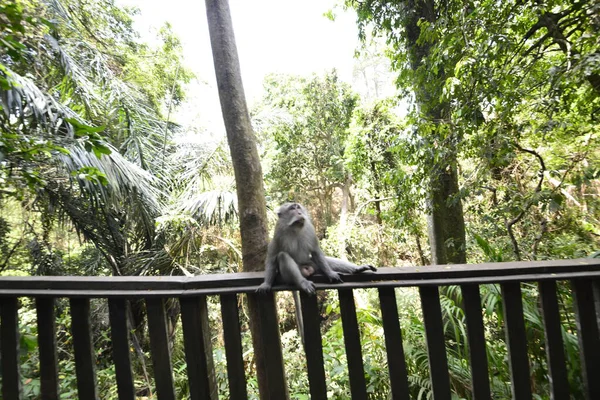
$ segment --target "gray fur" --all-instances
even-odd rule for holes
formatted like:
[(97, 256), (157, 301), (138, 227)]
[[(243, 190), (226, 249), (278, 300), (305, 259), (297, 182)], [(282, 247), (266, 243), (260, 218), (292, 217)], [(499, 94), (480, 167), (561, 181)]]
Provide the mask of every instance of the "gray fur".
[(317, 236), (306, 209), (298, 203), (285, 203), (278, 210), (279, 219), (275, 228), (274, 236), (268, 247), (264, 281), (257, 290), (260, 293), (269, 292), (278, 275), (284, 283), (293, 285), (309, 294), (315, 294), (314, 284), (305, 278), (314, 273), (322, 273), (332, 282), (342, 282), (338, 272), (350, 274), (368, 271), (376, 271), (375, 267), (368, 265), (358, 266), (350, 262), (331, 257), (326, 257), (320, 248)]

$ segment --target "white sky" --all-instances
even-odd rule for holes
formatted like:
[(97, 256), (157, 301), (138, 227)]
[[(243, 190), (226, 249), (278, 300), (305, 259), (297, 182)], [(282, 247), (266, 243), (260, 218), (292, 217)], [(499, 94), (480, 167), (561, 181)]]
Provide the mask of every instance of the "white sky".
[[(262, 94), (262, 84), (264, 76), (273, 72), (306, 75), (336, 68), (341, 79), (351, 84), (354, 61), (354, 52), (358, 45), (357, 32), (354, 13), (336, 8), (336, 21), (331, 21), (322, 14), (335, 6), (336, 0), (229, 0), (246, 96), (250, 107)], [(138, 6), (142, 13), (136, 18), (136, 27), (145, 38), (150, 38), (165, 21), (170, 22), (183, 44), (185, 63), (196, 75), (199, 81), (189, 88), (188, 101), (176, 114), (173, 119), (185, 124), (198, 122), (210, 130), (223, 130), (209, 37), (204, 0), (117, 0), (117, 4)]]

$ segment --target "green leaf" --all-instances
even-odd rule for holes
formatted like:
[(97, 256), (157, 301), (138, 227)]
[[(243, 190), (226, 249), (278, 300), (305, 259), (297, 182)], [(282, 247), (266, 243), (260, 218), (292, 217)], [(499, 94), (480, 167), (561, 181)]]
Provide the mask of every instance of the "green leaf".
[(335, 21), (336, 16), (333, 10), (331, 9), (323, 13), (323, 16), (330, 20), (331, 21)]
[(103, 154), (107, 155), (111, 154), (111, 150), (107, 146), (99, 144), (95, 144), (92, 148), (93, 152), (96, 156), (97, 158), (101, 158), (101, 157)]

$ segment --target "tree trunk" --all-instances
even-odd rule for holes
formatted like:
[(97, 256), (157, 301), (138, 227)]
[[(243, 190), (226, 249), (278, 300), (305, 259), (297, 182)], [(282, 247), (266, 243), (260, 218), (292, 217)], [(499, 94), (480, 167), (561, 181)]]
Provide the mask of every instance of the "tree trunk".
[(431, 174), (430, 183), (431, 187), (428, 222), (432, 264), (466, 263), (465, 238), (465, 229), (462, 204), (458, 195), (458, 181), (455, 167), (450, 165), (441, 173)]
[[(222, 111), (235, 174), (241, 234), (243, 267), (243, 271), (255, 271), (264, 269), (268, 241), (267, 222), (262, 170), (248, 111), (241, 76), (239, 62), (228, 1), (224, 0), (206, 0), (206, 8), (217, 83)], [(259, 323), (258, 303), (259, 299), (256, 295), (248, 295), (248, 305), (259, 389), (261, 399), (270, 399), (268, 379), (266, 373), (264, 344), (262, 340), (261, 327)], [(280, 340), (276, 343), (269, 343), (271, 354), (274, 346), (278, 346), (278, 354), (276, 358), (283, 372), (283, 367)]]
[[(429, 183), (429, 216), (428, 221), (431, 250), (432, 264), (461, 263), (466, 263), (466, 246), (464, 218), (459, 193), (456, 154), (450, 151), (448, 155), (431, 168)], [(431, 44), (427, 41), (419, 42), (420, 32), (419, 21), (422, 19), (431, 23), (436, 23), (436, 13), (434, 0), (409, 0), (408, 4), (411, 11), (407, 14), (406, 31), (411, 68), (416, 72), (422, 65), (423, 60), (429, 55)], [(449, 105), (438, 101), (445, 79), (444, 69), (440, 68), (436, 81), (437, 85), (429, 80), (417, 81), (415, 89), (415, 97), (421, 113), (424, 119), (441, 124), (449, 113)], [(429, 135), (436, 135), (435, 129)]]

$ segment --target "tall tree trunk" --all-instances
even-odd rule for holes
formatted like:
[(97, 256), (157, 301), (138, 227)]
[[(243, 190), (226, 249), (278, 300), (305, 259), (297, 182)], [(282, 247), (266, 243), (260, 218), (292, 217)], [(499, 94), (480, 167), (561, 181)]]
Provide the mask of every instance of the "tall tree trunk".
[[(456, 153), (448, 151), (449, 155), (432, 167), (429, 178), (429, 215), (428, 219), (432, 264), (466, 263), (464, 215), (459, 194)], [(418, 23), (422, 19), (434, 24), (436, 20), (435, 0), (409, 0), (408, 5), (411, 11), (407, 14), (406, 31), (411, 68), (415, 71), (422, 67), (423, 60), (429, 55), (431, 45), (428, 41), (419, 42), (420, 28)], [(444, 70), (440, 68), (436, 81), (438, 86), (429, 80), (416, 83), (415, 96), (420, 111), (424, 119), (440, 124), (449, 113), (449, 105), (438, 101), (445, 78)], [(437, 134), (434, 129), (431, 135)]]
[(466, 263), (465, 238), (465, 228), (462, 204), (458, 196), (458, 181), (455, 167), (449, 165), (442, 173), (435, 173), (429, 178), (431, 186), (428, 223), (431, 250), (432, 264)]
[[(206, 8), (215, 69), (221, 106), (235, 174), (242, 246), (243, 271), (255, 271), (264, 269), (268, 239), (266, 211), (262, 170), (248, 111), (241, 76), (239, 62), (228, 1), (224, 0), (206, 0)], [(259, 389), (261, 399), (275, 400), (270, 398), (268, 379), (265, 367), (265, 345), (262, 341), (261, 327), (259, 323), (258, 296), (248, 295), (248, 305)], [(268, 346), (278, 346), (278, 354), (276, 362), (280, 363), (281, 371), (283, 371), (283, 363), (280, 340), (276, 343), (269, 343)]]

